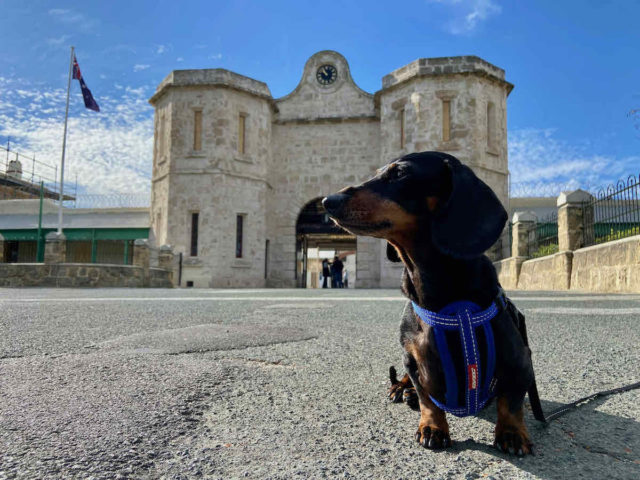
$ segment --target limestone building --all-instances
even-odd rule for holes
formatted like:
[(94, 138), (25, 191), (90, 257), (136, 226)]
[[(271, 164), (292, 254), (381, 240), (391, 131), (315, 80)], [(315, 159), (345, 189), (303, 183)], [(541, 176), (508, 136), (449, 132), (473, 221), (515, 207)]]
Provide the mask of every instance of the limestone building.
[(506, 99), (513, 86), (505, 80), (505, 71), (475, 56), (419, 59), (383, 77), (381, 89), (373, 94), (361, 90), (352, 79), (346, 59), (335, 51), (320, 51), (307, 60), (299, 85), (289, 95), (274, 99), (265, 83), (222, 69), (179, 70), (169, 73), (150, 100), (155, 109), (155, 128), (150, 239), (157, 245), (169, 244), (183, 254), (182, 286), (209, 287), (286, 287), (305, 286), (308, 249), (318, 246), (356, 250), (356, 287), (397, 286), (401, 268), (386, 261), (384, 243), (377, 239), (351, 236), (331, 225), (317, 202), (327, 194), (369, 178), (377, 168), (393, 158), (415, 151), (438, 150), (453, 154), (469, 166), (493, 188), (506, 206), (508, 199), (508, 177), (506, 123)]

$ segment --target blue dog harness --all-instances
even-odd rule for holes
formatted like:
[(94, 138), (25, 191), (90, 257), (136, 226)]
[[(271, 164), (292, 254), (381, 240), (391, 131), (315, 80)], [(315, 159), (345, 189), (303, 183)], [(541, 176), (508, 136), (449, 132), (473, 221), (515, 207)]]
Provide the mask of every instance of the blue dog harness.
[[(494, 301), (485, 311), (474, 303), (467, 301), (458, 301), (448, 305), (436, 313), (425, 309), (413, 302), (414, 311), (424, 323), (432, 327), (446, 382), (445, 403), (441, 403), (431, 396), (431, 400), (441, 409), (460, 417), (477, 414), (494, 396), (495, 383), (494, 378), (496, 353), (491, 320), (500, 312)], [(465, 365), (458, 365), (458, 370), (464, 369), (466, 381), (465, 404), (460, 403), (460, 390), (465, 385), (459, 385), (459, 379), (450, 349), (450, 341), (459, 341)], [(486, 365), (481, 365), (481, 356), (485, 357)], [(482, 342), (478, 343), (478, 336), (482, 337)]]

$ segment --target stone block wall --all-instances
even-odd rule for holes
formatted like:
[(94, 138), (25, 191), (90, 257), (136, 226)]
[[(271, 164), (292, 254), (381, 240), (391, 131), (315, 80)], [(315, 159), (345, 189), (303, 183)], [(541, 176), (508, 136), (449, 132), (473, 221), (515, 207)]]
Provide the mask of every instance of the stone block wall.
[(571, 290), (597, 292), (640, 293), (640, 235), (583, 248), (585, 232), (593, 236), (594, 228), (584, 228), (593, 223), (593, 209), (590, 205), (591, 196), (586, 192), (579, 190), (572, 192), (563, 192), (558, 198), (558, 237), (560, 248), (558, 253), (535, 259), (527, 259), (522, 254), (526, 252), (527, 233), (535, 227), (535, 216), (527, 212), (518, 212), (514, 214), (512, 251), (517, 255), (494, 263), (500, 283), (506, 288), (515, 288), (529, 290)]
[(551, 255), (526, 261), (522, 263), (517, 283), (517, 288), (525, 290), (568, 290), (570, 286), (573, 252), (565, 251)]
[(64, 288), (77, 287), (142, 287), (146, 286), (162, 288), (172, 288), (170, 272), (162, 269), (151, 269), (151, 281), (149, 285), (145, 285), (144, 278), (144, 269), (138, 266), (122, 265), (78, 264), (32, 264), (0, 263), (0, 287), (60, 287)]
[(640, 293), (640, 235), (609, 242), (576, 250), (573, 256), (573, 264), (571, 278), (571, 290), (582, 290), (600, 292)]
[(494, 263), (500, 284), (504, 289), (514, 289), (518, 288), (518, 278), (519, 278), (522, 265), (527, 258), (528, 257), (511, 257), (495, 262)]

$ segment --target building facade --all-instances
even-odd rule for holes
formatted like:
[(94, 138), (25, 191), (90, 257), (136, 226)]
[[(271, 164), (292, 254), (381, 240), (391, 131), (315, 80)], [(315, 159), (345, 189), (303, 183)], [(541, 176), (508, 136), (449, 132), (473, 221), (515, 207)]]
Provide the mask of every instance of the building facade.
[[(401, 268), (385, 259), (385, 244), (379, 238), (355, 237), (336, 231), (321, 213), (309, 216), (323, 196), (369, 178), (377, 168), (392, 159), (413, 151), (438, 150), (457, 156), (493, 188), (506, 207), (508, 200), (508, 176), (506, 122), (506, 99), (513, 86), (505, 80), (505, 71), (473, 56), (419, 59), (383, 77), (381, 89), (373, 94), (363, 91), (353, 81), (346, 58), (334, 51), (319, 51), (307, 61), (299, 84), (289, 95), (274, 99), (265, 83), (222, 69), (173, 71), (163, 80), (150, 100), (155, 109), (155, 139), (154, 143), (150, 240), (157, 246), (168, 244), (183, 255), (183, 283), (199, 287), (293, 287), (305, 284), (307, 248), (337, 244), (356, 250), (356, 287), (397, 286)], [(317, 218), (319, 228), (301, 227), (300, 218)]]

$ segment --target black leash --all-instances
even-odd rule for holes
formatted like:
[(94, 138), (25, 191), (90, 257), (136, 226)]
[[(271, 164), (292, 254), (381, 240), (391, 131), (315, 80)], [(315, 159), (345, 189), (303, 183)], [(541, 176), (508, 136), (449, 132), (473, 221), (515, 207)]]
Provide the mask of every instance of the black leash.
[[(609, 390), (598, 392), (587, 396), (553, 410), (545, 417), (541, 404), (534, 375), (534, 378), (528, 391), (529, 399), (533, 414), (535, 419), (544, 423), (548, 423), (586, 403), (601, 397), (624, 392), (640, 388), (640, 382)], [(505, 295), (501, 292), (505, 301), (507, 309), (512, 308), (518, 321), (517, 326), (524, 342), (525, 346), (529, 347), (526, 328), (525, 317)]]

